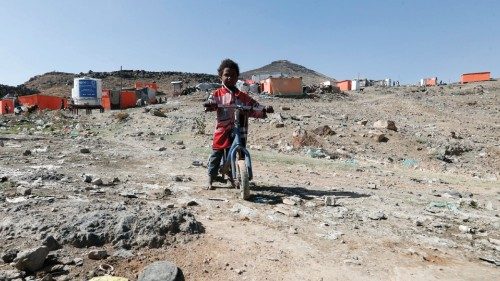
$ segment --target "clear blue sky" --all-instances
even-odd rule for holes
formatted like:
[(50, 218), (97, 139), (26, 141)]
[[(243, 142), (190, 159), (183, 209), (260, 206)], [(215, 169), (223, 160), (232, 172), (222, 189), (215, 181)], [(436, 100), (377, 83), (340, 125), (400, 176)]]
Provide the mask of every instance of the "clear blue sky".
[(33, 76), (51, 71), (78, 72), (118, 70), (122, 66), (126, 69), (141, 69), (153, 71), (175, 71), (209, 73), (215, 74), (217, 66), (223, 58), (230, 57), (238, 62), (242, 71), (257, 68), (279, 59), (286, 59), (337, 79), (352, 79), (358, 76), (374, 79), (390, 78), (406, 83), (417, 83), (420, 78), (435, 76), (444, 81), (458, 81), (460, 74), (466, 72), (491, 71), (493, 77), (500, 77), (500, 0), (485, 1), (440, 0), (426, 1), (385, 1), (261, 0), (242, 1), (214, 0), (145, 1), (116, 0), (69, 1), (65, 0), (0, 0), (0, 84), (15, 85), (23, 83)]

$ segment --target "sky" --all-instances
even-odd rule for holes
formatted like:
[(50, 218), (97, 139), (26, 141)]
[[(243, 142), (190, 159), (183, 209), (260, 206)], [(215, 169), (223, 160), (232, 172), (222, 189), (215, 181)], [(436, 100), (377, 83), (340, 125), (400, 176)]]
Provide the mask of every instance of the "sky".
[(360, 78), (377, 79), (391, 78), (404, 84), (417, 83), (422, 78), (436, 76), (444, 82), (458, 81), (461, 73), (491, 71), (492, 77), (500, 77), (500, 0), (467, 1), (459, 0), (384, 1), (272, 0), (231, 1), (227, 0), (145, 0), (141, 1), (123, 0), (95, 0), (79, 1), (57, 0), (0, 0), (0, 84), (15, 86), (24, 83), (31, 77), (52, 71), (76, 73), (91, 71), (114, 71), (124, 69), (155, 71), (176, 71), (215, 74), (220, 61), (228, 57), (238, 62), (241, 72), (258, 68), (277, 60), (285, 59), (339, 80)]

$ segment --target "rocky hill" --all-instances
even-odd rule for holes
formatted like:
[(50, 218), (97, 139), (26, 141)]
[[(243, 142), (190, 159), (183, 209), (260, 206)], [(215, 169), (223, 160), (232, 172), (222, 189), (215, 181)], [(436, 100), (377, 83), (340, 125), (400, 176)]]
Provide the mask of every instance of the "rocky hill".
[(48, 95), (61, 96), (68, 96), (73, 86), (73, 79), (79, 77), (89, 77), (102, 79), (103, 83), (103, 88), (110, 89), (129, 88), (133, 87), (135, 82), (139, 81), (146, 82), (151, 82), (155, 81), (159, 86), (159, 91), (169, 94), (172, 90), (171, 81), (183, 81), (185, 87), (193, 86), (201, 82), (218, 82), (218, 77), (215, 75), (196, 73), (174, 72), (170, 71), (154, 72), (142, 70), (121, 70), (123, 71), (103, 72), (98, 72), (90, 71), (86, 73), (81, 72), (77, 74), (60, 72), (50, 72), (30, 78), (23, 86), (41, 91)]
[(325, 75), (312, 70), (305, 67), (291, 62), (287, 60), (278, 60), (271, 63), (260, 68), (248, 71), (241, 73), (241, 76), (246, 79), (251, 79), (252, 75), (282, 73), (283, 75), (295, 77), (303, 77), (303, 84), (307, 85), (311, 85), (318, 84), (326, 80), (334, 80), (334, 79)]

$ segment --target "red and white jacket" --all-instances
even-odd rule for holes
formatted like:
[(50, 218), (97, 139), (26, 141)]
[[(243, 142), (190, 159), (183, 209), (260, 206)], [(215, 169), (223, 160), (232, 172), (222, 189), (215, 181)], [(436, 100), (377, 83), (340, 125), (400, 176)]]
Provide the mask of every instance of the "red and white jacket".
[[(238, 90), (232, 91), (226, 87), (222, 86), (211, 94), (208, 100), (214, 102), (219, 105), (229, 105), (234, 104), (239, 105), (252, 106), (257, 109), (249, 113), (249, 116), (255, 118), (264, 118), (265, 114), (263, 110), (263, 107), (246, 93)], [(214, 132), (212, 148), (216, 150), (225, 149), (230, 147), (232, 143), (231, 134), (235, 123), (234, 113), (235, 109), (231, 108), (217, 108), (217, 124)], [(241, 136), (242, 143), (246, 143), (248, 128), (248, 118), (245, 116), (241, 116), (240, 120)]]

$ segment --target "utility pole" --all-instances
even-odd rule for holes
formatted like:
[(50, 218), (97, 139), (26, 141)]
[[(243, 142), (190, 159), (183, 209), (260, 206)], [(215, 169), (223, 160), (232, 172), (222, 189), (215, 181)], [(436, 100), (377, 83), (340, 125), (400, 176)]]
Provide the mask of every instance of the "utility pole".
[(123, 80), (122, 69), (122, 65), (120, 68), (120, 92), (123, 88)]

